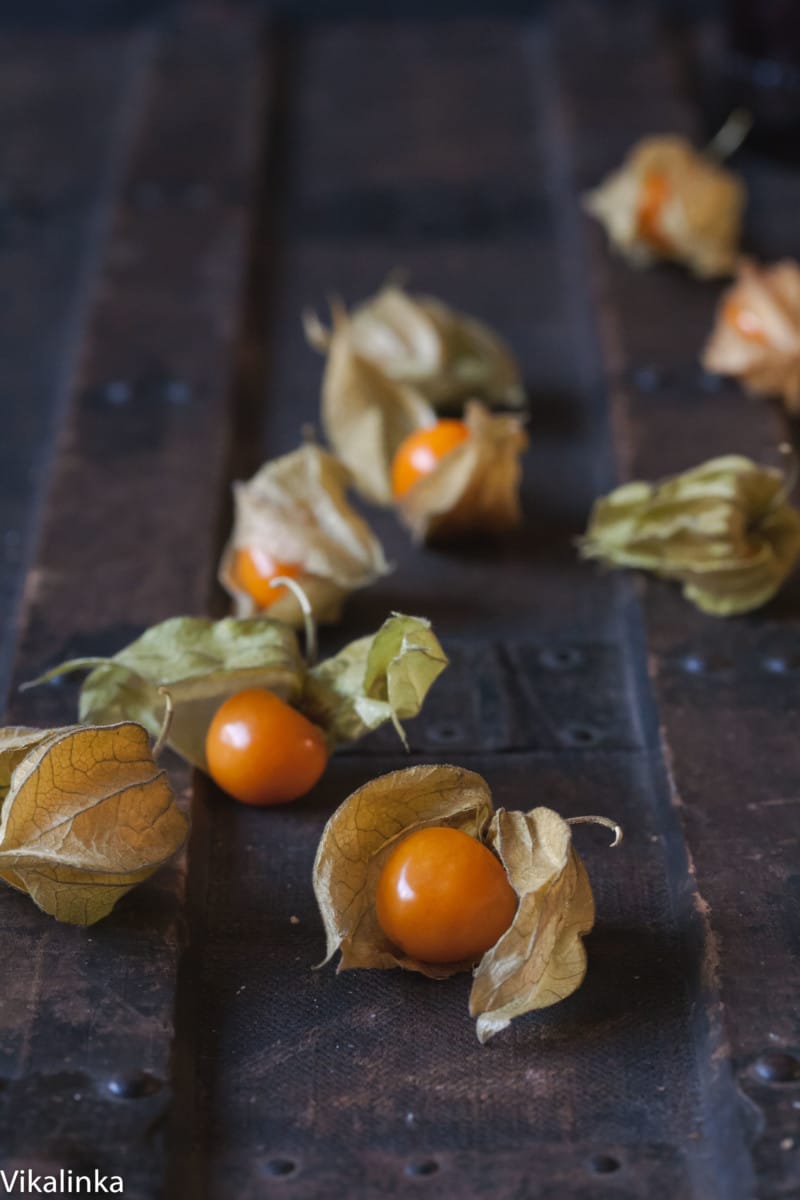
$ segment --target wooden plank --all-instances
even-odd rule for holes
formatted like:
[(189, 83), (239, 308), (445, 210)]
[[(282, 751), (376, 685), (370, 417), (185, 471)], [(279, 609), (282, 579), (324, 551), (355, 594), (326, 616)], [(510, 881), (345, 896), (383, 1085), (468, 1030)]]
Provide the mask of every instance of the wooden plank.
[(15, 615), (25, 571), (32, 552), (38, 508), (64, 411), (75, 349), (88, 298), (88, 290), (120, 163), (115, 147), (127, 144), (127, 126), (137, 106), (136, 82), (141, 76), (141, 58), (150, 51), (149, 37), (105, 37), (95, 45), (77, 38), (41, 38), (6, 35), (0, 43), (0, 263), (6, 298), (0, 322), (0, 410), (5, 428), (0, 443), (0, 673), (0, 693), (5, 694), (16, 635)]
[[(123, 151), (125, 164), (100, 271), (92, 282), (92, 307), (80, 340), (79, 364), (70, 383), (70, 405), (25, 598), (24, 629), (14, 675), (18, 681), (73, 653), (111, 651), (150, 623), (180, 611), (205, 610), (217, 551), (217, 526), (227, 478), (231, 389), (261, 121), (261, 53), (252, 22), (218, 12), (161, 27), (149, 59), (138, 63), (138, 107)], [(142, 1199), (159, 1193), (163, 1169), (162, 1121), (169, 1104), (175, 982), (182, 937), (183, 866), (178, 864), (123, 901), (112, 917), (88, 932), (47, 921), (24, 898), (6, 888), (0, 897), (0, 952), (8, 968), (0, 1004), (1, 1152), (4, 1168), (92, 1167), (125, 1177), (125, 1194)], [(67, 685), (13, 698), (11, 718), (17, 722), (62, 723), (74, 714), (75, 687)]]
[[(797, 869), (796, 731), (798, 714), (797, 649), (800, 626), (800, 581), (795, 577), (770, 607), (750, 617), (717, 622), (695, 611), (671, 588), (649, 582), (642, 590), (649, 652), (648, 662), (670, 774), (671, 796), (685, 836), (707, 930), (703, 981), (714, 1053), (708, 1067), (712, 1086), (736, 1108), (753, 1164), (730, 1148), (738, 1185), (763, 1198), (789, 1195), (800, 1170), (797, 1138), (797, 1029), (800, 970), (796, 953)], [(609, 256), (596, 228), (589, 232), (593, 289), (597, 297), (622, 477), (657, 477), (722, 453), (739, 452), (772, 464), (787, 430), (774, 409), (746, 397), (734, 384), (707, 380), (698, 369), (696, 354), (710, 328), (719, 288), (700, 284), (672, 270), (635, 274)], [(637, 135), (656, 128), (655, 115), (642, 97), (642, 77), (666, 96), (676, 68), (649, 32), (629, 31), (626, 56), (611, 75), (604, 68), (619, 55), (619, 31), (615, 26), (613, 47), (597, 21), (587, 18), (573, 50), (573, 133), (579, 174), (607, 170)], [(796, 214), (800, 187), (797, 176), (764, 160), (746, 157), (742, 163), (751, 196), (747, 249), (763, 256), (800, 256)], [(664, 128), (698, 135), (692, 113), (673, 88), (671, 106), (659, 114)], [(609, 128), (610, 103), (619, 117), (606, 162), (596, 156), (601, 132)]]
[[(626, 581), (579, 565), (571, 545), (592, 500), (613, 479), (600, 354), (591, 335), (582, 257), (575, 247), (578, 206), (559, 128), (559, 98), (547, 35), (536, 26), (339, 26), (305, 32), (290, 48), (283, 101), (282, 250), (266, 334), (270, 350), (260, 444), (249, 427), (242, 465), (288, 450), (317, 411), (321, 364), (303, 344), (298, 313), (337, 289), (350, 301), (370, 293), (394, 266), (409, 268), (415, 286), (435, 292), (497, 324), (520, 353), (532, 394), (532, 448), (526, 463), (525, 528), (505, 545), (450, 553), (413, 549), (390, 515), (369, 513), (397, 567), (395, 575), (354, 598), (328, 646), (375, 626), (394, 607), (431, 615), (456, 665), (438, 682), (428, 716), (414, 726), (410, 761), (381, 736), (335, 761), (310, 800), (280, 812), (249, 812), (212, 793), (197, 804), (188, 910), (193, 936), (184, 979), (171, 1180), (214, 1198), (410, 1195), (426, 1185), (444, 1197), (595, 1197), (604, 1187), (638, 1197), (744, 1200), (747, 1186), (716, 1177), (738, 1124), (726, 1110), (716, 1118), (706, 1075), (710, 1044), (703, 1017), (696, 1016), (703, 929), (651, 716), (632, 683), (642, 672), (637, 609)], [(598, 895), (599, 924), (589, 943), (590, 973), (585, 987), (562, 1006), (520, 1022), (488, 1048), (479, 1047), (466, 1012), (467, 979), (436, 985), (401, 973), (310, 971), (323, 954), (322, 931), (308, 884), (314, 850), (326, 817), (351, 789), (384, 770), (438, 758), (465, 762), (487, 775), (499, 803), (518, 808), (545, 801), (565, 812), (607, 811), (627, 825), (627, 847), (611, 862), (600, 839), (586, 838), (585, 849)], [(424, 217), (433, 196), (451, 223)], [(475, 220), (475, 189), (490, 219)]]

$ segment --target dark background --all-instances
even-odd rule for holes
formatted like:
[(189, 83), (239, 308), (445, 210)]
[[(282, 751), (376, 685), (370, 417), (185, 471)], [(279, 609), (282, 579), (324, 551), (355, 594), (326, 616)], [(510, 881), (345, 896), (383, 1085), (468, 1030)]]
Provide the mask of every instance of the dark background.
[[(531, 15), (548, 6), (541, 0), (406, 0), (391, 2), (384, 0), (244, 0), (239, 6), (253, 8), (291, 21), (336, 20), (349, 18), (387, 20), (410, 17), (440, 19), (475, 16), (498, 17), (515, 17)], [(172, 0), (33, 0), (5, 0), (0, 6), (0, 27), (39, 28), (86, 28), (129, 25), (147, 19), (157, 13), (192, 7), (192, 3), (177, 4)], [(724, 10), (726, 0), (645, 0), (653, 7), (680, 18), (713, 16)], [(611, 0), (597, 0), (598, 4), (608, 8), (610, 17), (625, 4)]]

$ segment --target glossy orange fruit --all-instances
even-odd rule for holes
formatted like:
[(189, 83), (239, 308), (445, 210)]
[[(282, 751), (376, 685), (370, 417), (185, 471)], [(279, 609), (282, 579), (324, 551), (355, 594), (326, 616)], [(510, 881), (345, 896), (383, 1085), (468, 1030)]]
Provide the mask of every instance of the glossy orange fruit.
[(253, 805), (278, 805), (297, 799), (310, 790), (323, 774), (328, 758), (328, 750), (323, 732), (299, 712), (267, 689), (253, 688), (238, 693), (225, 700), (212, 719), (206, 738), (206, 758), (210, 775), (220, 787), (241, 802)]
[(764, 345), (768, 345), (768, 338), (760, 317), (740, 301), (732, 297), (725, 304), (723, 310), (723, 320), (746, 339)]
[(447, 827), (432, 827), (414, 832), (400, 842), (386, 862), (379, 878), (376, 894), (376, 908), (378, 920), (387, 938), (409, 956), (428, 963), (444, 963), (476, 960), (498, 940), (512, 923), (517, 905), (517, 897), (500, 862), (484, 844), (463, 832)]
[(644, 178), (641, 189), (638, 213), (638, 235), (654, 248), (662, 252), (671, 250), (671, 244), (661, 228), (661, 220), (664, 206), (669, 198), (670, 194), (669, 182), (666, 176), (659, 172), (651, 171)]
[(300, 564), (280, 561), (273, 558), (265, 551), (258, 547), (236, 550), (233, 566), (233, 575), (237, 585), (251, 597), (260, 609), (266, 609), (288, 593), (288, 589), (284, 587), (271, 588), (271, 581), (277, 577), (286, 576), (293, 579), (298, 579), (302, 572)]
[(414, 432), (402, 442), (393, 459), (391, 474), (392, 491), (395, 498), (400, 499), (421, 479), (432, 472), (446, 454), (468, 439), (469, 431), (465, 423), (455, 419), (442, 419), (432, 426), (423, 428)]

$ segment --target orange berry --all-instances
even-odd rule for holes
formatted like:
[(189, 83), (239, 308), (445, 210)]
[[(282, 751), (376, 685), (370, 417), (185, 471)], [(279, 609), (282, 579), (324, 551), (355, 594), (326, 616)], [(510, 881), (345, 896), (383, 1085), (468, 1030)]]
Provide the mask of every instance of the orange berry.
[(319, 728), (275, 694), (264, 689), (252, 687), (226, 699), (213, 717), (206, 736), (206, 757), (210, 776), (220, 787), (242, 803), (254, 805), (272, 805), (285, 803), (298, 798), (310, 790), (323, 774), (329, 756), (324, 735)]
[(393, 459), (391, 475), (392, 491), (395, 498), (400, 499), (421, 479), (431, 473), (448, 453), (469, 438), (469, 431), (465, 423), (455, 419), (442, 419), (432, 426), (415, 431), (402, 442)]
[(651, 171), (644, 178), (641, 189), (638, 213), (638, 236), (660, 252), (670, 252), (671, 244), (661, 228), (661, 219), (664, 206), (670, 195), (670, 188), (668, 178), (660, 172)]
[(258, 547), (236, 550), (232, 572), (236, 584), (251, 597), (260, 609), (268, 608), (281, 598), (289, 593), (286, 587), (271, 588), (271, 580), (284, 575), (295, 580), (301, 577), (302, 571), (300, 564), (284, 562), (274, 559), (265, 551)]
[(379, 923), (387, 938), (409, 956), (423, 962), (442, 963), (476, 960), (497, 941), (512, 923), (517, 908), (517, 897), (500, 862), (483, 843), (461, 831), (447, 827), (431, 827), (414, 832), (400, 842), (386, 862), (379, 878), (376, 894), (376, 910)]
[(735, 298), (731, 297), (725, 304), (723, 310), (723, 320), (743, 337), (748, 340), (764, 345), (768, 345), (768, 338), (762, 322), (759, 316)]

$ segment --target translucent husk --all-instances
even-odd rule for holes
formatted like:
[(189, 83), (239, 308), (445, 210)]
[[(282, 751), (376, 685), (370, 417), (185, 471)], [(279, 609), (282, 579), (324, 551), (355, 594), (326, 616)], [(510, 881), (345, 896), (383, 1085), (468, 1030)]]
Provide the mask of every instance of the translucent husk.
[[(315, 892), (326, 931), (326, 962), (340, 951), (339, 969), (402, 967), (438, 980), (475, 967), (469, 1007), (480, 1042), (485, 1042), (522, 1014), (554, 1004), (580, 987), (587, 965), (581, 938), (593, 927), (594, 903), (585, 868), (572, 847), (570, 823), (548, 808), (536, 808), (527, 813), (494, 810), (488, 785), (479, 775), (454, 765), (416, 766), (374, 779), (347, 798), (326, 824), (317, 852), (313, 875)], [(404, 955), (384, 934), (377, 919), (375, 895), (382, 869), (398, 843), (411, 833), (432, 826), (449, 826), (483, 841), (500, 859), (519, 901), (512, 925), (477, 963), (430, 964)], [(605, 818), (580, 818), (614, 827), (616, 845), (621, 838), (621, 828)]]

